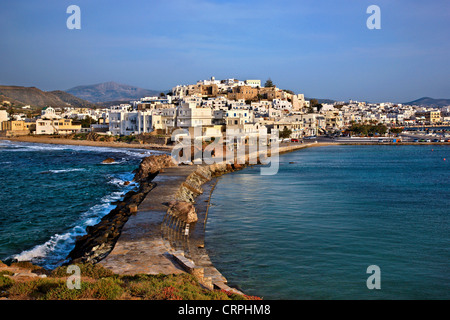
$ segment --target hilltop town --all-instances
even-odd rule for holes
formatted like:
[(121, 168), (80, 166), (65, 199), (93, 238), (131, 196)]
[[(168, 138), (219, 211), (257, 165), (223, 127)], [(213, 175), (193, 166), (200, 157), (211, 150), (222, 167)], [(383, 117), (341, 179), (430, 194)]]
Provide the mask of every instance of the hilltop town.
[(353, 101), (345, 101), (330, 103), (320, 103), (315, 99), (305, 99), (304, 94), (296, 94), (289, 90), (280, 89), (269, 79), (264, 82), (255, 79), (241, 80), (234, 79), (218, 80), (212, 77), (193, 84), (174, 86), (170, 92), (134, 100), (107, 108), (89, 108), (48, 106), (40, 110), (40, 114), (31, 116), (31, 106), (22, 107), (22, 112), (11, 109), (11, 101), (2, 101), (2, 107), (0, 111), (0, 136), (7, 137), (26, 135), (79, 135), (95, 133), (104, 140), (110, 137), (132, 137), (138, 135), (146, 135), (160, 138), (153, 140), (166, 142), (175, 129), (184, 129), (192, 135), (194, 127), (202, 127), (201, 138), (217, 137), (231, 129), (245, 137), (256, 133), (263, 128), (271, 132), (277, 131), (282, 139), (302, 139), (321, 135), (340, 136), (356, 125), (367, 125), (388, 128), (371, 133), (382, 136), (388, 133), (390, 128), (429, 125), (450, 125), (450, 106), (436, 108), (388, 103), (372, 103)]

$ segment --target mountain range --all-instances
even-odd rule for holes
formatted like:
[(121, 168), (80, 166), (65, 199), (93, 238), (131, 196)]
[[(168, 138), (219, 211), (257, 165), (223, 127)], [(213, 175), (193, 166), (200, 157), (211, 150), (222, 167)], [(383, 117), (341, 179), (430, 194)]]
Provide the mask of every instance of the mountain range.
[(136, 100), (148, 96), (157, 96), (161, 91), (145, 89), (124, 84), (120, 84), (115, 82), (107, 82), (98, 84), (78, 86), (64, 91), (79, 98), (95, 103), (102, 103), (112, 101), (123, 101)]
[(409, 102), (403, 104), (410, 105), (422, 106), (437, 107), (450, 106), (450, 99), (435, 99), (429, 97), (425, 97)]
[(3, 101), (9, 101), (17, 106), (29, 105), (35, 107), (42, 108), (46, 106), (63, 107), (85, 107), (92, 108), (98, 106), (105, 107), (139, 99), (146, 96), (152, 96), (159, 95), (160, 91), (144, 89), (123, 84), (119, 84), (114, 82), (108, 82), (99, 84), (79, 86), (64, 91), (60, 90), (50, 91), (43, 91), (35, 87), (12, 86), (4, 85), (0, 85), (0, 103)]
[(46, 92), (34, 87), (8, 86), (0, 86), (0, 102), (5, 101), (9, 101), (17, 106), (29, 105), (35, 107), (41, 108), (46, 106), (65, 107), (71, 106), (76, 107), (88, 107), (90, 108), (95, 107), (95, 104), (59, 90)]

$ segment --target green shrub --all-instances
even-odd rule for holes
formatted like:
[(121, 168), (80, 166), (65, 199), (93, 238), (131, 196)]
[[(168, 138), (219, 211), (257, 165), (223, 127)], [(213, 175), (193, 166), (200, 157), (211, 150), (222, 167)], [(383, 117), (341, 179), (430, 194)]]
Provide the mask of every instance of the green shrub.
[(90, 299), (94, 299), (92, 296), (92, 290), (93, 284), (89, 282), (81, 281), (81, 289), (72, 289), (68, 288), (66, 281), (60, 280), (52, 284), (48, 284), (44, 288), (49, 289), (45, 291), (40, 299), (45, 300), (69, 300)]
[(3, 270), (1, 271), (0, 272), (0, 276), (3, 275), (10, 275), (10, 276), (14, 275), (14, 273), (8, 270)]
[(14, 280), (11, 279), (11, 278), (0, 275), (0, 291), (4, 291), (7, 290), (14, 285)]
[(93, 288), (94, 292), (94, 298), (98, 299), (107, 300), (114, 300), (119, 299), (124, 292), (124, 290), (121, 285), (122, 281), (118, 279), (104, 278), (96, 282)]
[(19, 298), (26, 297), (30, 298), (34, 296), (33, 294), (36, 290), (37, 287), (39, 283), (38, 280), (32, 280), (34, 281), (16, 282), (8, 291), (9, 295), (18, 297)]

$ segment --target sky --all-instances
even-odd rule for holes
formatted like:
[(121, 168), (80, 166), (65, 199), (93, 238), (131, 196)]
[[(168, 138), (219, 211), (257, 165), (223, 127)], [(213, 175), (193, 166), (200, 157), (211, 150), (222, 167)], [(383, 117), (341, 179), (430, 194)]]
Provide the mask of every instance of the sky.
[[(311, 98), (328, 98), (343, 101), (350, 99), (374, 102), (408, 102), (424, 96), (436, 98), (450, 98), (450, 1), (446, 0), (314, 0), (275, 1), (257, 0), (166, 0), (162, 1), (50, 0), (30, 1), (2, 1), (0, 13), (0, 85), (34, 86), (46, 91), (65, 90), (77, 86), (113, 81), (148, 89), (166, 91), (179, 84), (191, 84), (213, 76), (217, 79), (261, 79), (263, 83), (269, 78), (280, 88), (302, 93)], [(69, 30), (65, 24), (70, 15), (66, 11), (69, 5), (78, 5), (81, 11), (81, 30)], [(381, 29), (368, 29), (366, 23), (371, 14), (366, 12), (370, 4), (380, 7)]]

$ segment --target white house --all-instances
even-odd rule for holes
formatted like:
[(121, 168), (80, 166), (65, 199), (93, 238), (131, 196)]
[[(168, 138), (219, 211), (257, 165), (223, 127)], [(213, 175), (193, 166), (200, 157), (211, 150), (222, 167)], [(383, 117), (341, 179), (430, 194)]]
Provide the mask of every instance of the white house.
[(248, 123), (252, 123), (254, 119), (254, 114), (252, 110), (246, 109), (231, 109), (226, 112), (225, 117), (225, 123), (228, 125), (235, 125)]
[(109, 132), (113, 135), (128, 135), (135, 134), (148, 133), (153, 131), (152, 118), (152, 111), (129, 111), (125, 108), (116, 108), (109, 111)]
[(8, 121), (8, 114), (6, 110), (0, 110), (0, 125), (1, 123), (1, 122), (6, 121)]
[(198, 126), (208, 126), (212, 125), (212, 121), (213, 117), (212, 113), (212, 109), (208, 107), (197, 107), (197, 104), (195, 102), (191, 103), (182, 103), (178, 109), (177, 120), (177, 126), (181, 128), (193, 127)]
[(44, 107), (41, 112), (41, 119), (52, 120), (56, 119), (60, 119), (60, 116), (56, 115), (56, 112), (54, 108), (50, 107)]

